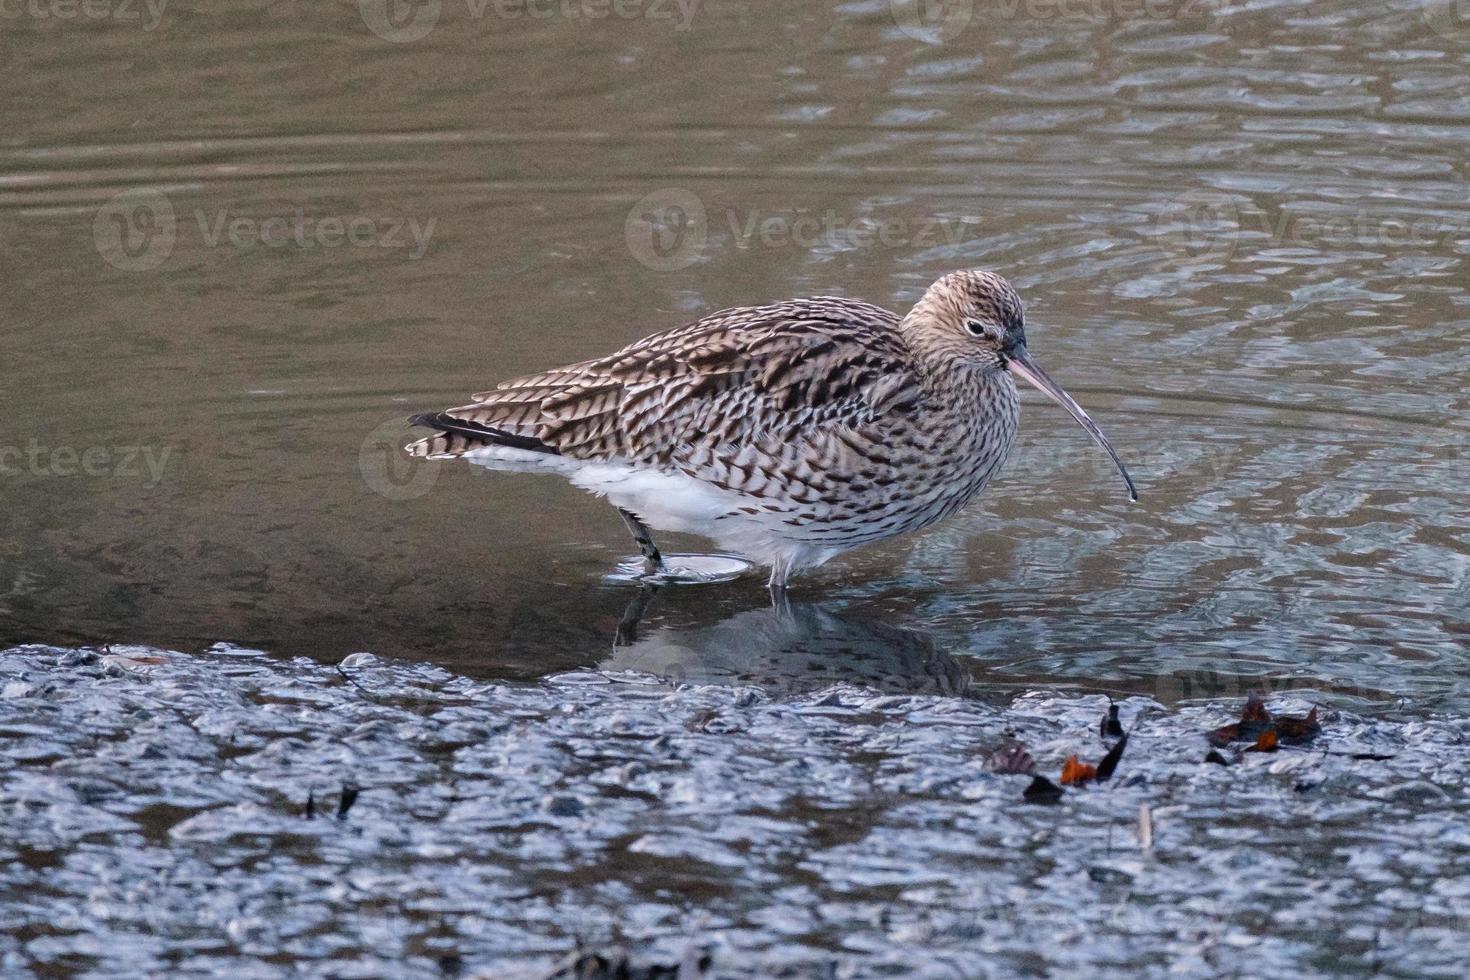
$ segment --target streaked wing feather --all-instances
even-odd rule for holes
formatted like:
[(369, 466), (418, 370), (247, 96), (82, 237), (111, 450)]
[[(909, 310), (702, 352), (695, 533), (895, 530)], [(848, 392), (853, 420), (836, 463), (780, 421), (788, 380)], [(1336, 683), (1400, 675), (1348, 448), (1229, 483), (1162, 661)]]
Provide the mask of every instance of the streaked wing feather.
[(475, 394), (473, 403), (442, 414), (519, 439), (533, 439), (562, 455), (586, 459), (618, 458), (664, 466), (696, 449), (795, 439), (819, 430), (861, 426), (918, 398), (919, 386), (891, 312), (862, 302), (828, 296), (758, 307), (724, 310), (689, 324), (647, 337), (604, 357), (502, 382), (496, 389)]

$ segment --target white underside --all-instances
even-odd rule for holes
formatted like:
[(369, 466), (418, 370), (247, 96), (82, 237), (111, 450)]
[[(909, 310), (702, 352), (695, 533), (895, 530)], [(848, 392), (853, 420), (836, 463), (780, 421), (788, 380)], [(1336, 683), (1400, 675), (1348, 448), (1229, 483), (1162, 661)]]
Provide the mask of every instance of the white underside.
[(652, 470), (618, 462), (593, 462), (506, 447), (488, 447), (459, 457), (491, 470), (548, 473), (562, 475), (573, 484), (631, 512), (655, 530), (696, 534), (714, 540), (719, 546), (785, 573), (822, 564), (845, 549), (810, 545), (793, 538), (793, 529), (773, 515), (748, 515), (739, 511), (752, 501), (736, 492), (716, 487), (683, 474)]

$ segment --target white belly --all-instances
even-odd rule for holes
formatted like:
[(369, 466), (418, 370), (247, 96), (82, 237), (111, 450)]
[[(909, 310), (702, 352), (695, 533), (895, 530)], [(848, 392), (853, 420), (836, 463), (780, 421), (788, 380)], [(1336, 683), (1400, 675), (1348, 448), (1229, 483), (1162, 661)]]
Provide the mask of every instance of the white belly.
[(763, 512), (752, 515), (742, 511), (751, 501), (742, 495), (683, 474), (635, 467), (621, 462), (593, 462), (504, 447), (488, 447), (463, 456), (467, 461), (495, 470), (553, 473), (564, 476), (569, 482), (631, 512), (654, 530), (695, 534), (714, 540), (719, 546), (767, 566), (780, 566), (789, 570), (818, 566), (842, 551), (842, 547), (818, 546), (799, 540), (800, 535), (778, 515)]
[(616, 506), (631, 511), (655, 529), (713, 536), (716, 521), (737, 511), (743, 502), (740, 495), (682, 474), (637, 468), (624, 464), (608, 463), (586, 463), (569, 476), (571, 484), (606, 498)]

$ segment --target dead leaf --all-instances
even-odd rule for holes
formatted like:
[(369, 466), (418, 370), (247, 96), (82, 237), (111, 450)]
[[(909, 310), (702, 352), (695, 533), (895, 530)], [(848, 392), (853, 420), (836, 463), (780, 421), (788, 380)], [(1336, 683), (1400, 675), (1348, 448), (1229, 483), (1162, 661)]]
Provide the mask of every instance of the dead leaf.
[(1110, 699), (1108, 711), (1100, 723), (1100, 733), (1104, 738), (1113, 737), (1120, 737), (1124, 735), (1119, 716), (1119, 706)]
[(1322, 732), (1318, 717), (1317, 710), (1314, 706), (1305, 717), (1288, 716), (1278, 717), (1275, 721), (1274, 727), (1280, 743), (1289, 745), (1304, 744), (1311, 741)]
[(685, 720), (684, 726), (686, 730), (693, 732), (706, 732), (708, 724), (719, 717), (719, 711), (713, 708), (704, 708), (695, 712)]
[(1269, 731), (1275, 733), (1285, 721), (1288, 727), (1302, 734), (1290, 736), (1293, 740), (1308, 741), (1321, 730), (1316, 721), (1315, 710), (1305, 718), (1296, 718), (1273, 720), (1258, 692), (1250, 692), (1238, 722), (1223, 726), (1206, 734), (1211, 744), (1217, 747), (1223, 747), (1235, 741), (1256, 741)]
[(1272, 727), (1273, 722), (1258, 695), (1252, 695), (1243, 710), (1241, 718), (1238, 724), (1237, 740), (1253, 740)]
[(1023, 798), (1026, 802), (1046, 804), (1053, 804), (1060, 800), (1064, 791), (1058, 786), (1045, 777), (1040, 775), (1034, 777), (1031, 783), (1023, 793)]
[(359, 787), (352, 784), (343, 784), (336, 816), (338, 820), (345, 819), (348, 813), (358, 798), (360, 791)]
[(1062, 785), (1078, 785), (1094, 779), (1097, 774), (1097, 770), (1094, 766), (1080, 762), (1077, 756), (1073, 755), (1065, 761), (1061, 773), (1060, 780)]
[(1231, 764), (1227, 758), (1217, 751), (1212, 748), (1203, 760), (1206, 763), (1216, 764), (1222, 766), (1228, 766)]
[(1259, 692), (1252, 691), (1248, 693), (1247, 701), (1242, 711), (1241, 722), (1263, 722), (1267, 723), (1271, 722), (1271, 717)]
[(1268, 729), (1259, 735), (1255, 743), (1244, 751), (1249, 752), (1261, 752), (1266, 753), (1278, 751), (1278, 738), (1274, 729)]
[(1207, 738), (1211, 744), (1217, 747), (1223, 747), (1240, 738), (1240, 725), (1232, 723), (1213, 730), (1207, 733)]
[(1022, 742), (1012, 740), (1002, 743), (987, 755), (984, 765), (987, 771), (1003, 774), (1033, 775), (1035, 768), (1035, 762)]
[(1108, 780), (1113, 774), (1122, 756), (1128, 741), (1128, 736), (1124, 733), (1098, 764), (1096, 768), (1096, 781), (1100, 783)]

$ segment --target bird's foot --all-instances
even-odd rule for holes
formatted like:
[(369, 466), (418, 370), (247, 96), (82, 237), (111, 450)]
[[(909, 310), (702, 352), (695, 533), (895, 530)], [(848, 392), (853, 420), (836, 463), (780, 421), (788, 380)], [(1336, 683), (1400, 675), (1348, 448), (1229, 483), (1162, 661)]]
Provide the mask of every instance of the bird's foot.
[(731, 581), (754, 569), (752, 563), (738, 556), (726, 554), (682, 554), (663, 554), (657, 562), (642, 555), (626, 558), (604, 579), (610, 583), (646, 585), (690, 585)]

